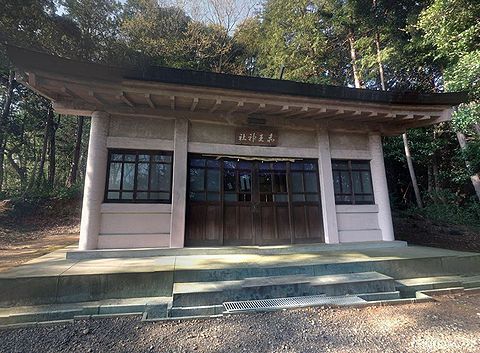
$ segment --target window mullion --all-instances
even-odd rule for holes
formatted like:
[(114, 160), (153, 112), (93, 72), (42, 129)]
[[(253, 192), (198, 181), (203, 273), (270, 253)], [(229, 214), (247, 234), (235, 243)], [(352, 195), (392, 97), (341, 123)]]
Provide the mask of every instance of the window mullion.
[(126, 155), (122, 154), (121, 167), (121, 174), (120, 185), (119, 196), (119, 200), (122, 200), (123, 192), (123, 188), (124, 170), (125, 160), (125, 156)]
[(351, 186), (351, 192), (352, 200), (352, 204), (356, 204), (355, 193), (353, 179), (353, 177), (352, 164), (350, 159), (348, 162), (348, 172), (350, 180)]
[(136, 152), (135, 157), (134, 168), (133, 193), (133, 200), (136, 201), (137, 199), (137, 186), (138, 168), (138, 160), (139, 156), (138, 152)]
[(147, 191), (147, 199), (150, 200), (151, 198), (151, 185), (152, 171), (153, 161), (154, 155), (152, 154), (150, 154), (149, 159), (148, 172)]

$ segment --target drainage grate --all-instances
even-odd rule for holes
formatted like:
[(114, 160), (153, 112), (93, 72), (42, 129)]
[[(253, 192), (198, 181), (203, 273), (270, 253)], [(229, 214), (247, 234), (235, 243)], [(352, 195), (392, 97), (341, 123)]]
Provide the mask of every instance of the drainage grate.
[(281, 309), (325, 305), (350, 305), (365, 302), (366, 301), (356, 296), (341, 296), (329, 297), (321, 295), (315, 295), (313, 296), (308, 296), (284, 298), (280, 298), (256, 300), (229, 302), (223, 303), (225, 310), (230, 313), (235, 312), (258, 311)]

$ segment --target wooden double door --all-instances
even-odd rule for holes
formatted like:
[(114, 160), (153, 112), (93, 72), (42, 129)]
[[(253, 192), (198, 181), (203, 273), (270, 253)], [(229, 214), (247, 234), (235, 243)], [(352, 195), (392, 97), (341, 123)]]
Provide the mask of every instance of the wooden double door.
[(316, 160), (270, 161), (236, 159), (190, 155), (188, 165), (188, 180), (186, 234), (186, 246), (238, 245), (264, 245), (318, 242), (323, 242), (323, 227), (319, 187), (318, 164)]

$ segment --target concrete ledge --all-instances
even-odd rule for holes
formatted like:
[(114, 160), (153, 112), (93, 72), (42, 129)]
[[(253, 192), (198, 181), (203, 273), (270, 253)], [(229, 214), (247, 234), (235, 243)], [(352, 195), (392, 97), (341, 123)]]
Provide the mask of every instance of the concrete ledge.
[(342, 149), (336, 149), (332, 148), (331, 151), (331, 157), (334, 159), (359, 159), (370, 160), (372, 157), (371, 152), (367, 150), (349, 149), (348, 150)]
[(133, 298), (167, 296), (171, 295), (173, 286), (173, 271), (155, 271), (149, 271), (127, 273), (123, 272), (117, 273), (94, 273), (78, 275), (63, 274), (53, 277), (32, 277), (8, 279), (0, 279), (0, 308), (10, 307), (22, 305), (63, 304), (123, 298)]
[(131, 203), (127, 204), (117, 203), (103, 203), (101, 206), (101, 214), (110, 213), (139, 213), (143, 214), (148, 213), (171, 213), (171, 204), (149, 204)]
[[(330, 251), (343, 251), (358, 250), (392, 248), (403, 248), (408, 246), (406, 241), (393, 241), (389, 242), (379, 241), (365, 242), (351, 242), (347, 244), (320, 244), (298, 245), (266, 246), (249, 246), (227, 247), (191, 248), (174, 248), (160, 247), (156, 248), (122, 249), (108, 249), (88, 250), (84, 251), (78, 250), (69, 250), (66, 255), (67, 259), (75, 259), (118, 258), (135, 258), (165, 256), (215, 255), (243, 254), (276, 255), (302, 253), (318, 253)], [(104, 236), (99, 236), (99, 241)]]
[[(365, 242), (376, 242), (381, 241), (382, 237), (382, 231), (379, 229), (369, 229), (367, 230), (339, 230), (339, 239), (340, 243), (344, 243)], [(388, 243), (390, 242), (385, 242)]]
[(107, 147), (110, 148), (138, 149), (168, 150), (173, 152), (173, 140), (152, 138), (125, 137), (108, 136), (107, 141)]
[(339, 213), (378, 213), (379, 209), (377, 204), (373, 204), (375, 205), (336, 205), (336, 212)]
[[(97, 245), (99, 249), (115, 249), (122, 248), (131, 249), (137, 247), (146, 248), (150, 247), (152, 248), (167, 247), (170, 243), (170, 233), (159, 233), (157, 234), (103, 234), (99, 235), (98, 240), (98, 245)], [(71, 258), (67, 254), (67, 258)]]
[(139, 316), (143, 314), (153, 317), (166, 317), (171, 297), (153, 297), (151, 298), (142, 298), (114, 299), (102, 301), (88, 302), (82, 302), (66, 304), (42, 305), (0, 309), (0, 327), (14, 327), (41, 324), (45, 323), (70, 322), (74, 319), (99, 318), (134, 315)]

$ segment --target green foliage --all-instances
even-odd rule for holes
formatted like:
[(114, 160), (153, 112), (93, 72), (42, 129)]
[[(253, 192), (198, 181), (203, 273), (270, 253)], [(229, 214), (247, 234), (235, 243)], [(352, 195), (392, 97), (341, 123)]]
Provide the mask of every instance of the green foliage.
[(461, 56), (455, 64), (448, 68), (445, 73), (446, 88), (450, 91), (469, 91), (471, 99), (480, 99), (480, 49), (478, 49)]
[[(468, 209), (465, 219), (472, 221), (476, 206), (468, 200), (472, 192), (469, 182), (470, 172), (465, 165), (465, 159), (474, 173), (480, 170), (480, 5), (479, 1), (461, 0), (397, 1), (359, 0), (266, 0), (258, 13), (239, 24), (233, 31), (220, 25), (221, 21), (205, 23), (194, 20), (182, 8), (169, 6), (156, 0), (26, 0), (6, 2), (0, 13), (0, 33), (11, 43), (71, 58), (120, 65), (157, 65), (278, 78), (281, 67), (285, 66), (284, 79), (315, 83), (354, 86), (353, 72), (354, 66), (363, 87), (381, 90), (380, 66), (383, 70), (387, 90), (409, 90), (429, 92), (466, 90), (471, 101), (455, 110), (453, 125), (446, 123), (430, 128), (408, 130), (410, 145), (420, 187), (427, 202), (426, 214), (435, 217), (443, 212), (456, 222), (461, 220), (463, 209)], [(65, 186), (70, 173), (78, 124), (76, 119), (55, 115), (56, 171), (53, 185), (48, 183), (49, 142), (45, 139), (49, 102), (15, 82), (13, 89), (13, 102), (7, 118), (0, 126), (0, 148), (5, 147), (0, 197), (16, 196), (25, 200), (56, 197), (67, 198), (76, 193), (84, 177), (88, 132), (88, 119), (81, 137), (79, 183), (69, 187)], [(388, 180), (396, 202), (406, 208), (411, 202), (411, 187), (401, 137), (384, 138), (384, 149)], [(9, 69), (4, 53), (0, 49), (0, 106), (5, 103)], [(457, 130), (467, 135), (468, 147), (461, 152), (456, 137)], [(56, 11), (59, 3), (64, 8), (61, 15)]]
[(427, 218), (441, 223), (450, 224), (466, 225), (480, 228), (480, 204), (474, 199), (463, 202), (464, 200), (447, 191), (444, 191), (435, 195), (431, 195), (429, 199), (442, 200), (442, 202), (433, 202), (427, 203), (423, 209), (412, 207), (406, 211), (414, 216), (419, 214)]
[(463, 150), (461, 152), (463, 159), (469, 161), (471, 170), (475, 172), (480, 170), (480, 143), (479, 141), (475, 141), (468, 144), (466, 148)]
[(455, 127), (458, 131), (465, 131), (463, 132), (471, 131), (472, 125), (480, 123), (480, 101), (473, 101), (465, 104), (461, 104), (458, 108), (453, 114), (453, 123)]
[(182, 43), (186, 38), (186, 33), (188, 25), (191, 20), (182, 10), (174, 7), (161, 7), (157, 1), (153, 0), (129, 0), (125, 4), (120, 24), (120, 32), (130, 50), (137, 52), (151, 59), (153, 63), (160, 65), (175, 66), (180, 66), (183, 62)]
[(445, 88), (451, 91), (460, 90), (469, 92), (471, 103), (460, 106), (454, 117), (455, 126), (459, 131), (468, 132), (473, 124), (478, 124), (480, 120), (479, 108), (480, 92), (480, 2), (465, 0), (436, 0), (420, 15), (418, 26), (424, 31), (424, 40), (434, 46), (437, 60), (443, 61), (445, 68)]
[(431, 43), (435, 46), (437, 57), (443, 57), (449, 62), (454, 62), (464, 55), (469, 53), (474, 50), (478, 50), (478, 46), (480, 39), (480, 24), (478, 20), (480, 12), (480, 3), (477, 1), (465, 0), (434, 0), (432, 4), (423, 11), (419, 19), (418, 25), (425, 33), (424, 40)]
[(260, 18), (259, 33), (259, 52), (257, 64), (260, 68), (261, 74), (268, 77), (277, 78), (281, 67), (285, 65), (284, 79), (321, 83), (338, 84), (342, 85), (346, 83), (345, 67), (348, 63), (347, 47), (340, 43), (336, 33), (330, 31), (332, 25), (331, 20), (331, 14), (324, 11), (322, 6), (315, 2), (304, 0), (276, 0), (266, 2)]

